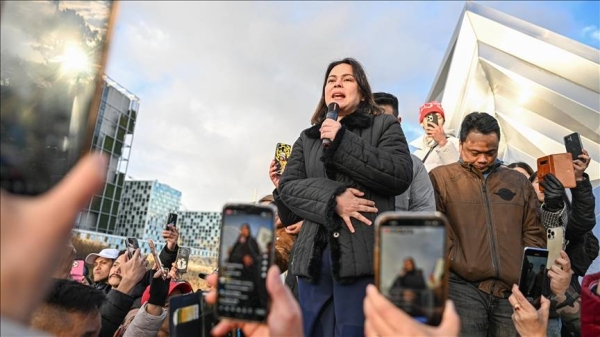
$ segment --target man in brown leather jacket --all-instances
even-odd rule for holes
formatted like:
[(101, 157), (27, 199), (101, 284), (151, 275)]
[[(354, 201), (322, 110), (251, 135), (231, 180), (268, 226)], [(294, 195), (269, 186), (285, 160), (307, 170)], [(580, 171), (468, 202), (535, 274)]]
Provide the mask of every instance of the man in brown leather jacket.
[(436, 209), (445, 214), (451, 224), (448, 229), (450, 268), (449, 296), (454, 302), (461, 321), (461, 336), (517, 336), (511, 317), (513, 309), (508, 301), (512, 285), (519, 281), (523, 247), (545, 247), (546, 242), (538, 211), (539, 202), (531, 184), (523, 174), (501, 166), (497, 158), (500, 136), (500, 130), (497, 120), (489, 114), (474, 112), (464, 118), (460, 131), (460, 160), (456, 163), (438, 167), (429, 172), (436, 198)]

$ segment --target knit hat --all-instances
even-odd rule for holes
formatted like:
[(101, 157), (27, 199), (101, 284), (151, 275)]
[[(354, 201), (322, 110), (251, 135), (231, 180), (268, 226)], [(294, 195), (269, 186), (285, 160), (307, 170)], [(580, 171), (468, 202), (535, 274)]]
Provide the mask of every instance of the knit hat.
[(441, 105), (441, 103), (434, 101), (423, 104), (420, 108), (419, 123), (422, 123), (423, 119), (429, 114), (438, 112), (441, 116), (441, 117), (445, 119), (445, 116), (444, 111)]

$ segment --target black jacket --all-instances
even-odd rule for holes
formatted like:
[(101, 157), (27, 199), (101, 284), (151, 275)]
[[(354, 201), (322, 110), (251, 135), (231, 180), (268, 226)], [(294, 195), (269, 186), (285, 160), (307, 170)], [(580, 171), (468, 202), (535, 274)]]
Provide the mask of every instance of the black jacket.
[[(321, 123), (303, 131), (295, 143), (275, 196), (281, 220), (285, 224), (291, 224), (304, 219), (303, 225), (294, 245), (294, 252), (290, 266), (293, 275), (313, 280), (317, 277), (322, 253), (328, 244), (332, 255), (333, 277), (340, 282), (352, 282), (356, 277), (373, 275), (374, 228), (352, 218), (352, 223), (356, 232), (352, 235), (343, 221), (335, 212), (336, 198), (351, 186), (365, 193), (364, 198), (374, 201), (379, 212), (394, 211), (395, 196), (405, 191), (412, 181), (412, 161), (404, 135), (395, 118), (389, 115), (372, 116), (358, 110), (341, 120), (342, 127), (329, 147), (323, 151), (319, 130)], [(376, 213), (362, 213), (365, 217), (372, 221), (377, 217)]]
[(565, 250), (571, 261), (572, 268), (575, 274), (579, 276), (584, 276), (592, 262), (598, 255), (599, 250), (598, 239), (593, 235), (592, 231), (596, 224), (594, 211), (595, 205), (595, 198), (592, 191), (592, 186), (588, 175), (584, 173), (584, 181), (578, 181), (575, 188), (571, 188), (572, 198), (572, 204), (566, 228), (565, 238), (568, 242)]
[[(149, 270), (142, 278), (140, 282), (134, 287), (130, 294), (125, 294), (113, 288), (108, 292), (106, 300), (100, 309), (102, 322), (100, 337), (112, 337), (123, 321), (130, 310), (141, 307), (141, 298), (147, 286), (150, 285), (152, 278), (156, 270)], [(164, 267), (168, 266), (170, 268), (172, 263), (175, 261), (179, 247), (176, 245), (175, 250), (171, 251), (165, 246), (161, 252), (159, 257)]]

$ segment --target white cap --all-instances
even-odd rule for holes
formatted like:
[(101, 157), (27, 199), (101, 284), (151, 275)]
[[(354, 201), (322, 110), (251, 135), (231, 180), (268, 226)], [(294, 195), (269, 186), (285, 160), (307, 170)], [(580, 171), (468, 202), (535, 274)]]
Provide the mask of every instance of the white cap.
[(86, 263), (89, 264), (93, 265), (96, 259), (96, 258), (101, 257), (109, 259), (116, 260), (119, 254), (119, 250), (107, 248), (108, 249), (104, 249), (98, 253), (93, 253), (88, 255), (85, 260)]

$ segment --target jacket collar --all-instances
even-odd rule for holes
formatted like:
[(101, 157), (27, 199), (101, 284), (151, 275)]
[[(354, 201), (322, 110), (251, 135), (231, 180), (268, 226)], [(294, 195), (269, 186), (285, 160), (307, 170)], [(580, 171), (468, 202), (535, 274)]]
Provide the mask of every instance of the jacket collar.
[[(359, 129), (366, 129), (372, 125), (374, 116), (361, 111), (357, 111), (343, 118), (340, 123), (344, 127), (350, 130)], [(314, 125), (305, 131), (305, 133), (308, 137), (318, 139), (320, 138), (320, 132), (319, 130), (323, 122)]]
[(472, 164), (468, 163), (466, 163), (460, 159), (459, 158), (459, 162), (462, 167), (475, 174), (481, 177), (485, 177), (496, 170), (496, 169), (502, 165), (502, 161), (498, 159), (495, 160), (495, 161), (486, 172), (482, 172), (475, 168)]

